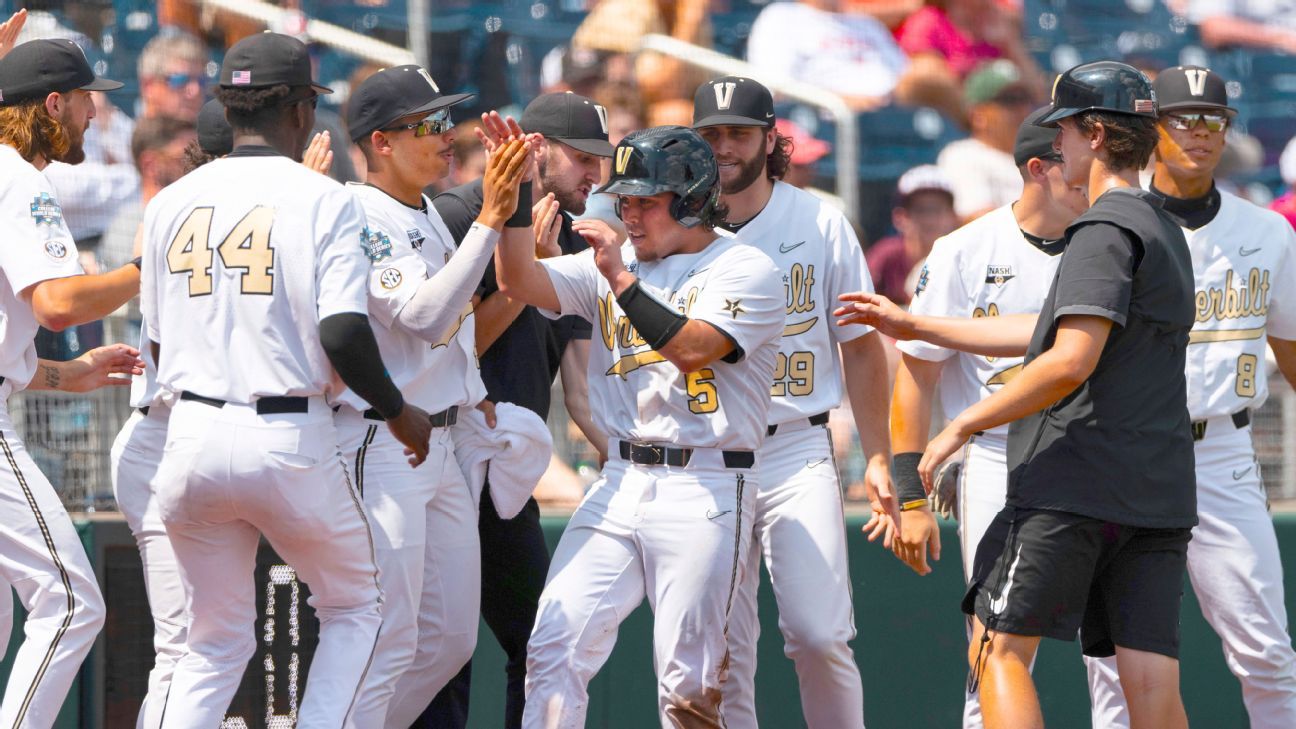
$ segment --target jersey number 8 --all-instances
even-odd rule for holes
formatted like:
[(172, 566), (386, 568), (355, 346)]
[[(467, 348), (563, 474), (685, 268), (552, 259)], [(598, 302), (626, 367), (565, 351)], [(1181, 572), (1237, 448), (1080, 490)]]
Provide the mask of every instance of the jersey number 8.
[[(242, 294), (273, 295), (274, 250), (270, 243), (270, 234), (274, 219), (274, 209), (258, 205), (244, 216), (216, 248), (226, 269), (243, 269), (240, 279), (240, 289)], [(194, 209), (185, 220), (167, 249), (167, 264), (171, 274), (188, 273), (189, 295), (193, 297), (209, 295), (213, 289), (212, 267), (214, 250), (210, 247), (210, 232), (214, 207), (200, 207)]]

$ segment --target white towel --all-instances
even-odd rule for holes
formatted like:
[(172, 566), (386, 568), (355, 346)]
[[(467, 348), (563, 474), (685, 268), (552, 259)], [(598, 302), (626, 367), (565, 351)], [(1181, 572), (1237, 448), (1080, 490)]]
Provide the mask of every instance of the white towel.
[(509, 403), (498, 403), (495, 410), (497, 423), (493, 430), (487, 426), (484, 413), (474, 408), (461, 408), (457, 423), (454, 427), (455, 454), (460, 468), (473, 494), (474, 503), (479, 503), (489, 464), (492, 501), (500, 518), (509, 519), (519, 513), (549, 465), (552, 448), (552, 437), (544, 421), (528, 409)]

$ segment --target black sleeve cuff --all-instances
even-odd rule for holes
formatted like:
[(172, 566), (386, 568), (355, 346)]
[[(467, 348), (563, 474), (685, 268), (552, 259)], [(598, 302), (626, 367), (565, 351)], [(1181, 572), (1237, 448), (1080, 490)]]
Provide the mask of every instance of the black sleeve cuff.
[(915, 452), (895, 453), (892, 460), (892, 475), (897, 491), (897, 500), (902, 504), (912, 501), (928, 498), (917, 469), (923, 454)]
[(620, 294), (617, 298), (618, 303), (637, 332), (654, 350), (659, 350), (671, 340), (688, 321), (687, 317), (663, 303), (642, 289), (637, 279), (633, 284)]
[(505, 227), (518, 228), (530, 228), (532, 224), (532, 208), (533, 182), (525, 182), (520, 185), (517, 208), (514, 213), (505, 223)]

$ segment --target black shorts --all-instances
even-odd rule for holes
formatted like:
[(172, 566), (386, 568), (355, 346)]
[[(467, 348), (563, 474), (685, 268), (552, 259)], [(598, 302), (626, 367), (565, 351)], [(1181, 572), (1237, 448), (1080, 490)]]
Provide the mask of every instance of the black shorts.
[(1116, 645), (1178, 658), (1180, 614), (1190, 528), (1159, 529), (1124, 526), (1065, 512), (1042, 510), (1015, 510), (1008, 506), (995, 518), (978, 547), (973, 565), (973, 576), (962, 605), (964, 613), (975, 614), (989, 630), (1018, 635), (1073, 640), (1079, 631), (1083, 653), (1098, 657), (1114, 655)]

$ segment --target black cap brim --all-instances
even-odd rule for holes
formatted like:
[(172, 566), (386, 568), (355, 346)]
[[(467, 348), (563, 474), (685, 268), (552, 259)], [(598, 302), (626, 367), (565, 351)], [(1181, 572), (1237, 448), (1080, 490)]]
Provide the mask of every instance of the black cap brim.
[(643, 197), (653, 196), (669, 189), (655, 182), (636, 179), (622, 179), (613, 181), (601, 188), (594, 190), (595, 194), (610, 194)]
[(79, 88), (89, 91), (113, 91), (121, 88), (125, 85), (121, 82), (106, 78), (98, 77), (86, 85)]
[(1086, 109), (1061, 107), (1063, 108), (1053, 108), (1050, 112), (1037, 122), (1038, 126), (1048, 127), (1055, 126), (1060, 120), (1083, 112)]
[(1205, 109), (1216, 110), (1225, 112), (1231, 116), (1235, 116), (1238, 113), (1236, 109), (1228, 106), (1217, 104), (1189, 100), (1187, 101), (1178, 102), (1162, 105), (1158, 105), (1158, 112), (1163, 113), (1171, 111), (1186, 109)]
[(718, 115), (709, 116), (697, 121), (692, 125), (694, 129), (716, 126), (757, 126), (768, 127), (774, 125), (775, 120), (773, 116), (764, 121), (749, 117), (734, 115)]
[(310, 86), (312, 90), (316, 92), (316, 94), (321, 95), (330, 94), (334, 93), (332, 89), (317, 83), (312, 82)]
[(571, 147), (579, 151), (596, 156), (609, 158), (612, 157), (615, 149), (606, 139), (572, 139), (552, 137), (553, 140)]

